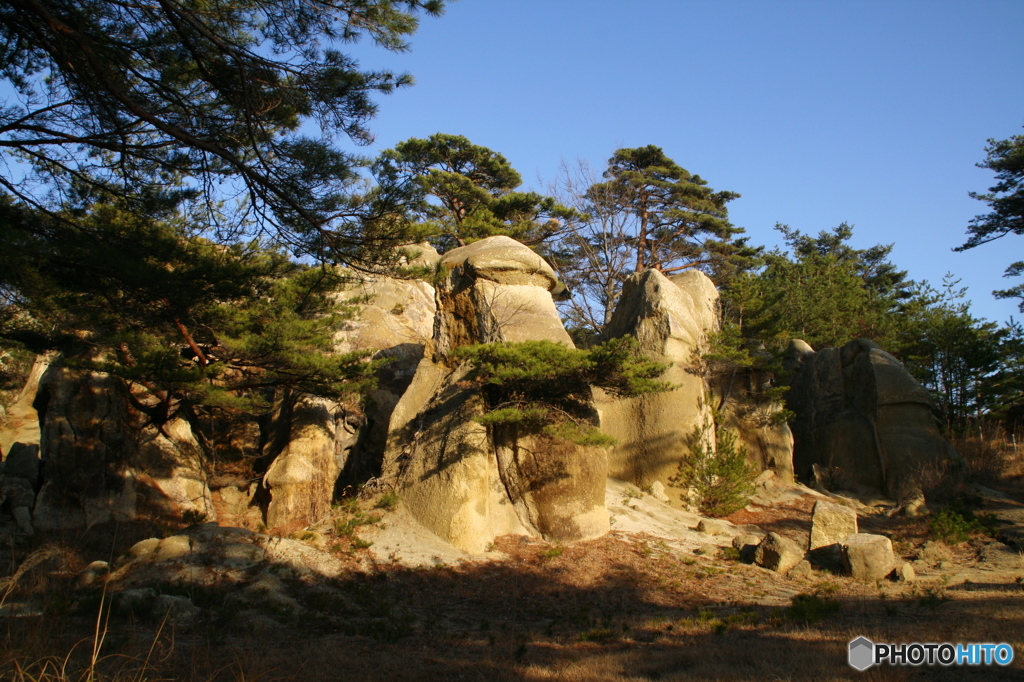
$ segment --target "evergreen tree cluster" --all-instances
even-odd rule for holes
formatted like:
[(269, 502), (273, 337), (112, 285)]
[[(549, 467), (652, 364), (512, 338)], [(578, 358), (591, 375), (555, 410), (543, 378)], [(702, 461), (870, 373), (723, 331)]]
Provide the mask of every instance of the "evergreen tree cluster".
[[(577, 403), (584, 383), (622, 392), (652, 390), (654, 378), (624, 347), (600, 343), (626, 277), (650, 268), (669, 274), (696, 267), (709, 274), (722, 291), (723, 326), (707, 355), (711, 369), (750, 367), (784, 379), (779, 360), (786, 342), (797, 336), (820, 348), (869, 337), (898, 356), (933, 393), (943, 419), (950, 425), (987, 416), (1013, 421), (1022, 419), (1022, 327), (1012, 320), (1002, 326), (974, 318), (952, 279), (938, 288), (912, 280), (889, 261), (892, 246), (853, 249), (847, 224), (810, 236), (780, 224), (784, 250), (751, 246), (727, 213), (736, 192), (715, 189), (653, 145), (615, 150), (599, 177), (569, 172), (552, 196), (522, 189), (522, 178), (503, 155), (455, 134), (410, 138), (370, 161), (335, 145), (336, 136), (358, 145), (371, 140), (368, 122), (377, 109), (373, 97), (412, 83), (408, 75), (363, 69), (339, 47), (362, 36), (385, 49), (403, 51), (421, 16), (442, 14), (442, 0), (268, 0), (141, 4), (117, 0), (39, 0), (0, 7), (0, 71), (14, 94), (0, 110), (0, 151), (7, 162), (0, 187), (0, 337), (12, 367), (18, 350), (62, 349), (68, 357), (152, 388), (168, 412), (203, 405), (242, 410), (262, 409), (273, 392), (285, 390), (339, 396), (365, 389), (374, 366), (363, 358), (331, 353), (331, 330), (347, 312), (337, 302), (341, 263), (355, 270), (391, 271), (401, 260), (395, 247), (428, 239), (443, 251), (495, 234), (507, 234), (533, 247), (553, 264), (568, 288), (562, 307), (570, 332), (585, 350), (517, 349), (523, 357), (499, 359), (497, 349), (475, 349), (476, 380), (486, 383), (506, 417), (522, 418), (544, 399), (555, 405)], [(990, 142), (982, 166), (996, 172), (997, 184), (974, 196), (992, 209), (971, 222), (964, 250), (1022, 231), (1023, 136)], [(533, 374), (526, 380), (505, 373), (517, 364)], [(1024, 274), (1024, 264), (1012, 263), (1008, 276)], [(569, 372), (546, 379), (549, 365)], [(996, 295), (1021, 296), (1019, 285)]]

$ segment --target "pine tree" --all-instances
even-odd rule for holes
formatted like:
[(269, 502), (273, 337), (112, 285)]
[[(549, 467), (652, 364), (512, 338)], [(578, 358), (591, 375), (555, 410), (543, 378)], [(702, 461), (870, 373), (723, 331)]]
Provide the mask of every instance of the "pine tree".
[(383, 153), (375, 165), (375, 175), (388, 186), (404, 188), (406, 203), (413, 217), (423, 223), (421, 228), (442, 252), (492, 235), (507, 235), (528, 245), (536, 245), (550, 238), (562, 228), (564, 221), (574, 218), (575, 212), (552, 199), (533, 192), (514, 191), (522, 184), (521, 177), (504, 156), (485, 147), (472, 144), (466, 137), (438, 133), (426, 139), (412, 138)]
[[(377, 109), (372, 97), (412, 83), (409, 75), (363, 70), (335, 46), (364, 36), (385, 49), (403, 51), (417, 26), (417, 13), (440, 14), (443, 0), (276, 0), (136, 3), (125, 0), (21, 0), (0, 5), (0, 72), (14, 94), (0, 109), (0, 144), (7, 163), (0, 177), (3, 192), (23, 205), (74, 221), (78, 217), (63, 211), (83, 186), (120, 198), (126, 210), (142, 218), (151, 210), (153, 196), (173, 205), (188, 201), (199, 221), (220, 228), (222, 236), (266, 230), (295, 251), (358, 264), (371, 264), (383, 246), (394, 246), (380, 219), (395, 210), (384, 192), (362, 197), (358, 189), (361, 159), (333, 145), (332, 136), (339, 134), (358, 145), (372, 140), (366, 125)], [(302, 127), (318, 128), (315, 139), (303, 135)]]
[[(963, 251), (1011, 234), (1024, 235), (1024, 135), (1017, 135), (1001, 141), (990, 139), (986, 148), (987, 156), (985, 161), (976, 165), (996, 171), (997, 183), (984, 194), (971, 192), (970, 197), (986, 202), (993, 209), (990, 213), (977, 216), (972, 220), (968, 231), (970, 238), (956, 250)], [(997, 298), (1021, 298), (1020, 310), (1024, 313), (1024, 283), (1014, 287), (993, 292)], [(1010, 264), (1005, 273), (1006, 278), (1024, 275), (1024, 260)]]

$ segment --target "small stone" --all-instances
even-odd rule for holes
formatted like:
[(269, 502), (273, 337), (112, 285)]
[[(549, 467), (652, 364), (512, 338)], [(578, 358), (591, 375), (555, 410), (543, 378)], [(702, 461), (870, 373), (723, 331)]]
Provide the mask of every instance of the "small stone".
[(650, 492), (653, 497), (661, 502), (668, 503), (670, 500), (665, 491), (665, 487), (661, 481), (656, 481), (650, 485)]
[(938, 564), (939, 570), (943, 571), (947, 571), (955, 569), (955, 564), (949, 561), (943, 561)]
[(699, 522), (697, 526), (697, 531), (711, 536), (730, 535), (728, 528), (723, 522), (705, 519)]
[(749, 533), (736, 536), (732, 539), (732, 546), (740, 552), (740, 560), (746, 563), (753, 563), (757, 547), (761, 540), (760, 536)]
[(712, 557), (717, 556), (719, 549), (716, 545), (706, 544), (696, 550), (695, 553), (698, 555)]
[(94, 584), (109, 573), (109, 566), (108, 562), (98, 560), (91, 563), (80, 573), (76, 583), (78, 588), (88, 587)]
[(896, 570), (896, 576), (898, 581), (903, 582), (914, 582), (916, 579), (916, 572), (912, 564), (904, 561)]
[(796, 579), (808, 579), (813, 577), (813, 570), (810, 562), (805, 559), (796, 564), (788, 573), (788, 577)]
[(31, 521), (31, 512), (29, 508), (24, 506), (20, 506), (18, 507), (14, 507), (11, 512), (20, 530), (27, 535), (32, 536), (34, 532)]
[(886, 577), (892, 571), (895, 560), (891, 540), (884, 536), (872, 534), (859, 533), (847, 537), (842, 544), (842, 557), (846, 569), (855, 579), (866, 582), (876, 581)]
[(799, 548), (796, 543), (774, 532), (770, 532), (759, 544), (755, 552), (755, 562), (762, 567), (781, 573), (786, 573), (804, 558), (804, 554)]

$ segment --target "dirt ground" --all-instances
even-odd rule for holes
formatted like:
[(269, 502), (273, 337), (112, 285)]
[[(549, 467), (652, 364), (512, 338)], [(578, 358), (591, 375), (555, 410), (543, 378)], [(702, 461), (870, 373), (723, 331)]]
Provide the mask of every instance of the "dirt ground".
[[(0, 610), (0, 670), (5, 679), (34, 680), (112, 679), (123, 680), (684, 680), (1024, 680), (1024, 566), (987, 570), (978, 561), (991, 539), (981, 534), (947, 548), (942, 567), (921, 565), (917, 581), (860, 584), (845, 576), (817, 570), (802, 578), (785, 577), (740, 561), (726, 550), (713, 558), (696, 555), (685, 541), (619, 530), (597, 540), (561, 546), (519, 537), (499, 537), (487, 559), (413, 566), (376, 560), (357, 538), (339, 538), (330, 548), (351, 570), (329, 581), (290, 580), (300, 608), (284, 609), (270, 598), (262, 608), (240, 610), (230, 599), (238, 584), (211, 587), (157, 586), (165, 594), (187, 597), (200, 609), (188, 618), (165, 617), (126, 608), (111, 609), (104, 589), (74, 589), (78, 574), (89, 561), (114, 557), (138, 540), (170, 531), (149, 524), (96, 527), (84, 534), (40, 536), (8, 549), (12, 568), (34, 551), (50, 549), (53, 554), (19, 577)], [(847, 643), (860, 635), (877, 642), (1007, 642), (1019, 656), (1009, 667), (874, 667), (861, 674), (847, 665)], [(773, 507), (752, 506), (729, 519), (737, 524), (750, 524), (806, 542), (815, 496), (803, 495)], [(861, 531), (889, 534), (902, 558), (912, 560), (929, 534), (929, 519), (877, 514), (861, 517)], [(987, 508), (1024, 509), (1013, 498), (986, 502)]]

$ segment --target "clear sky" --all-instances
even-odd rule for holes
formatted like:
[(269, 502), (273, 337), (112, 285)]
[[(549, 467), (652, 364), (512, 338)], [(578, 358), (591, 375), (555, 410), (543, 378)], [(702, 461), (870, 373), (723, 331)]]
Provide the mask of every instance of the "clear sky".
[(372, 154), (406, 139), (441, 132), (460, 135), (505, 155), (532, 189), (543, 190), (563, 161), (586, 160), (599, 172), (616, 148), (657, 144), (679, 164), (706, 179), (711, 187), (743, 195), (729, 205), (731, 222), (746, 229), (753, 244), (778, 245), (777, 221), (812, 235), (845, 221), (854, 226), (854, 247), (894, 243), (892, 260), (913, 278), (938, 284), (947, 271), (963, 279), (976, 315), (1001, 322), (1018, 311), (1015, 301), (996, 301), (989, 292), (1012, 285), (1000, 275), (1010, 262), (1024, 259), (1024, 237), (1010, 236), (962, 254), (950, 250), (964, 241), (968, 221), (987, 207), (967, 194), (993, 185), (993, 172), (974, 166), (984, 159), (986, 140), (1024, 133), (1024, 0), (824, 1), (793, 2), (656, 0), (459, 0), (439, 19), (424, 19), (408, 53), (393, 55), (361, 45), (349, 47), (365, 67), (411, 71), (418, 84), (381, 99), (379, 116), (370, 124), (378, 143), (363, 152)]

